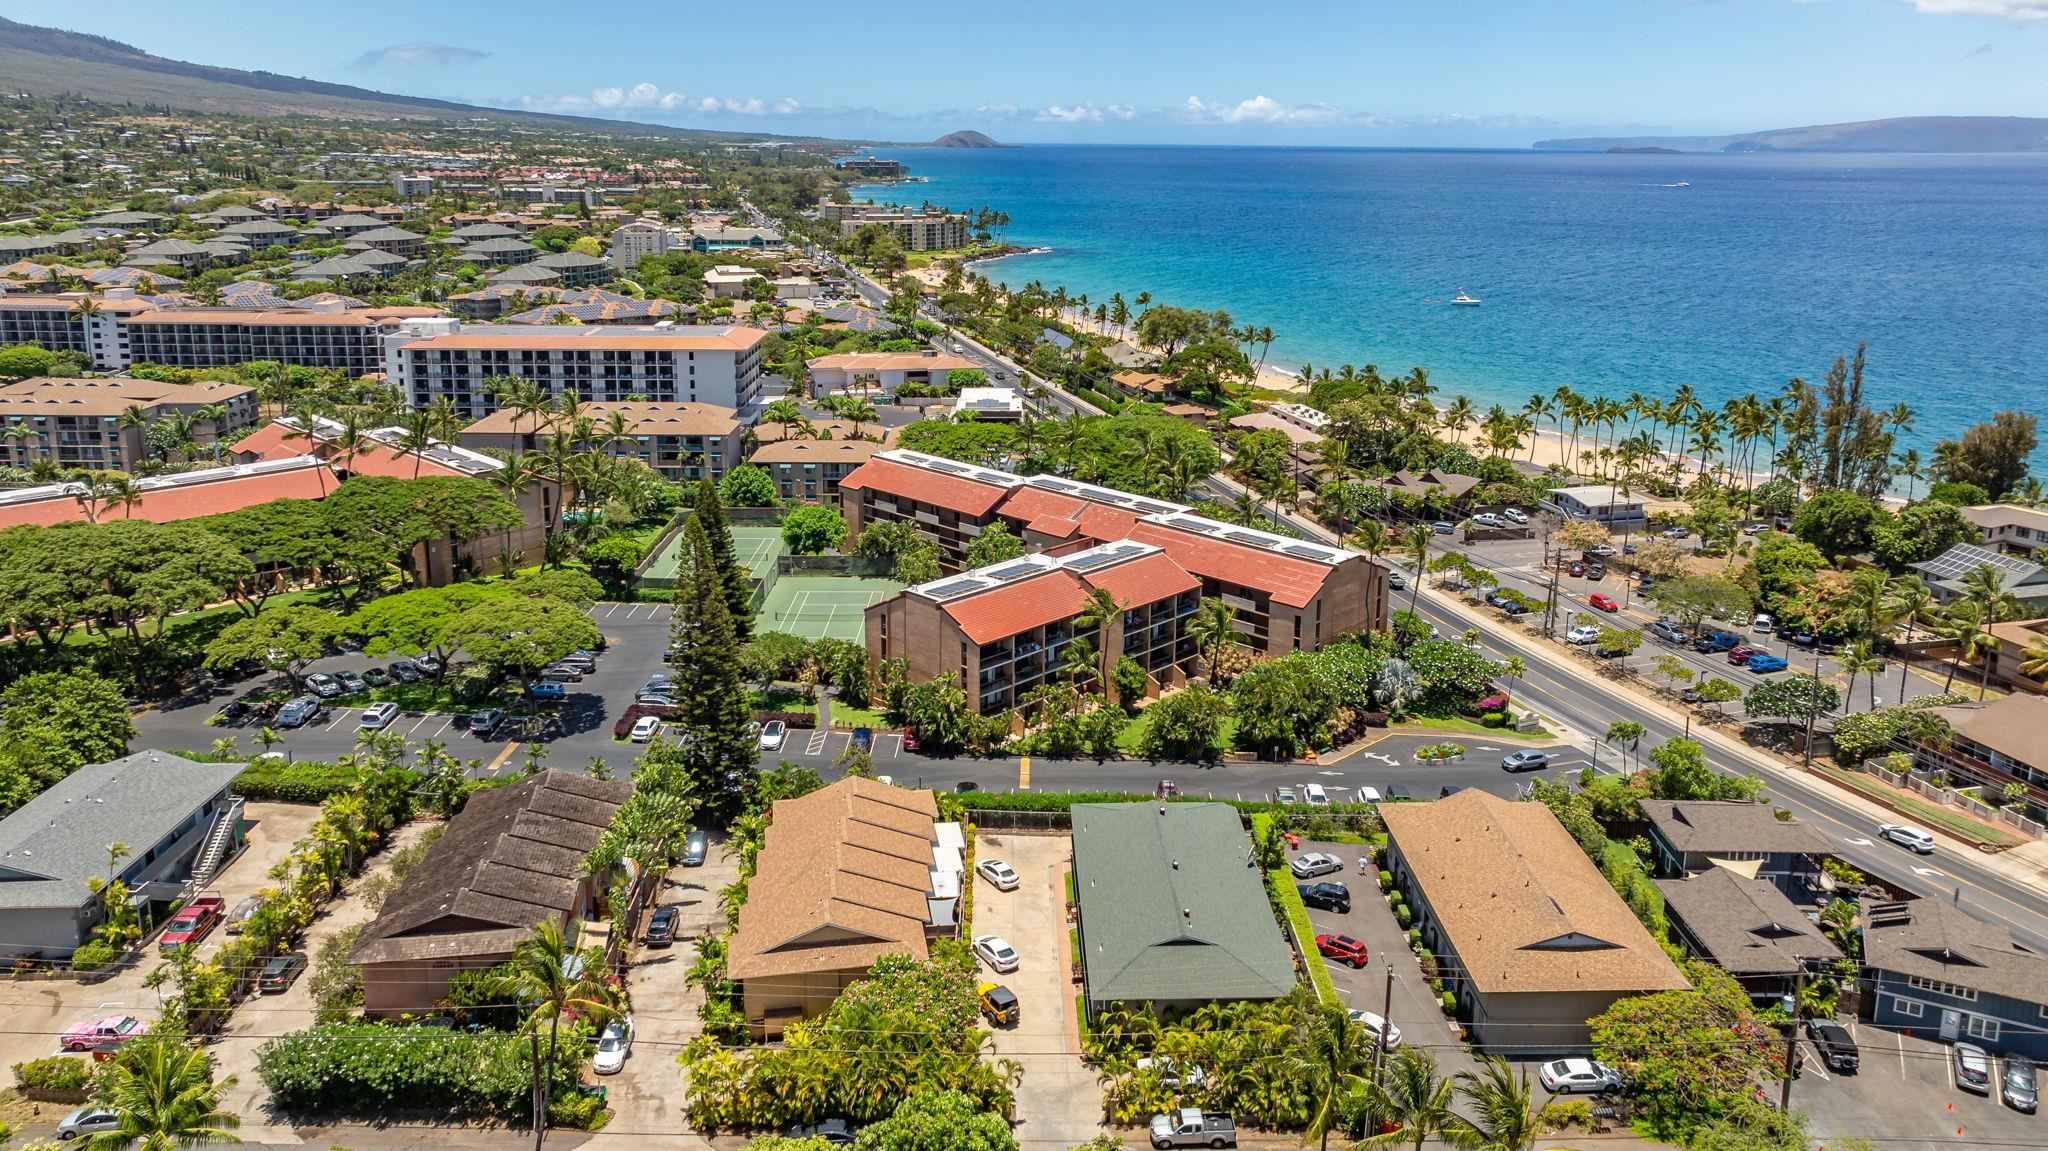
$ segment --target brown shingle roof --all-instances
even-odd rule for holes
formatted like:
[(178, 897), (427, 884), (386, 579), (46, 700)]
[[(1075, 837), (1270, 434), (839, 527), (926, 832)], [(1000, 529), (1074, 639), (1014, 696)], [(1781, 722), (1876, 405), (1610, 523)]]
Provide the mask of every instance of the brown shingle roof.
[(2048, 752), (2044, 752), (2043, 733), (2048, 731), (2048, 698), (2026, 693), (2017, 693), (1986, 703), (1969, 703), (1932, 709), (1932, 713), (1946, 721), (1963, 738), (2004, 755), (2019, 763), (2036, 766), (2048, 761)]
[(531, 780), (475, 793), (364, 931), (349, 959), (359, 965), (425, 956), (492, 955), (505, 950), (508, 931), (516, 941), (544, 919), (565, 915), (575, 908), (584, 859), (633, 790), (631, 783), (601, 781), (559, 770), (549, 770)]
[(870, 441), (832, 440), (825, 441), (796, 439), (771, 441), (759, 446), (748, 462), (764, 465), (786, 463), (836, 464), (859, 465), (871, 458), (876, 452), (885, 450), (884, 446)]
[(1797, 854), (1826, 854), (1832, 849), (1828, 838), (1812, 826), (1795, 820), (1779, 820), (1769, 804), (1728, 801), (1691, 801), (1645, 800), (1641, 804), (1649, 821), (1672, 847), (1684, 852), (1755, 852)]
[(203, 381), (188, 385), (120, 377), (76, 378), (29, 378), (0, 386), (0, 413), (19, 418), (44, 415), (117, 415), (133, 404), (147, 410), (159, 404), (203, 405), (224, 404), (255, 393), (253, 387), (217, 381)]
[(901, 953), (924, 959), (936, 804), (930, 791), (905, 789), (853, 776), (800, 798), (776, 801), (739, 922), (728, 943), (727, 974), (736, 979), (835, 971), (864, 971), (883, 955)]
[(1895, 902), (1864, 898), (1860, 918), (1866, 967), (1983, 990), (2048, 1007), (2048, 959), (2017, 944), (2005, 928), (1978, 920), (1939, 897)]
[(1483, 993), (1602, 991), (1650, 992), (1683, 988), (1687, 982), (1547, 807), (1533, 802), (1516, 802), (1473, 789), (1434, 802), (1382, 805), (1381, 817), (1429, 907), (1477, 989)]

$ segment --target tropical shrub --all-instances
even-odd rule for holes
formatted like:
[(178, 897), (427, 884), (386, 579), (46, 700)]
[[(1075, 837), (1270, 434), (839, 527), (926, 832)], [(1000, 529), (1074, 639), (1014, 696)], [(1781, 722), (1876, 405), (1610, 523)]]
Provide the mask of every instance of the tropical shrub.
[(85, 1089), (91, 1082), (95, 1065), (85, 1059), (61, 1056), (55, 1056), (14, 1064), (12, 1068), (18, 1086), (25, 1092), (79, 1091)]
[[(532, 1067), (526, 1036), (497, 1033), (467, 1033), (443, 1029), (356, 1023), (321, 1025), (267, 1042), (258, 1051), (258, 1073), (280, 1110), (290, 1113), (334, 1113), (381, 1116), (398, 1109), (513, 1120), (528, 1115), (531, 1107)], [(575, 1087), (590, 1046), (588, 1027), (577, 1027), (565, 1032), (552, 1073), (556, 1093), (568, 1093)]]
[(80, 972), (91, 972), (96, 971), (114, 962), (119, 954), (114, 947), (106, 943), (95, 940), (82, 945), (74, 951), (71, 962), (74, 969)]

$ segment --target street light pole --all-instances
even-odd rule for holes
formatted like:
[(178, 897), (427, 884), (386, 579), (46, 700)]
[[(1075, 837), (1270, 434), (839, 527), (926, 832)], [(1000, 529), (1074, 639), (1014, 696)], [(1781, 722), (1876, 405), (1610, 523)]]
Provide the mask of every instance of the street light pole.
[(1810, 772), (1812, 764), (1812, 747), (1815, 723), (1818, 712), (1817, 688), (1820, 682), (1821, 658), (1820, 644), (1816, 635), (1814, 650), (1814, 662), (1813, 681), (1817, 689), (1812, 695), (1807, 706), (1808, 716), (1806, 725), (1803, 751), (1804, 755), (1803, 769)]
[(1791, 1022), (1786, 1038), (1786, 1047), (1781, 1088), (1780, 1112), (1789, 1112), (1789, 1104), (1794, 1071), (1798, 1058), (1798, 1006), (1806, 979), (1806, 970), (1802, 965), (1795, 975), (1795, 985), (1792, 997)]

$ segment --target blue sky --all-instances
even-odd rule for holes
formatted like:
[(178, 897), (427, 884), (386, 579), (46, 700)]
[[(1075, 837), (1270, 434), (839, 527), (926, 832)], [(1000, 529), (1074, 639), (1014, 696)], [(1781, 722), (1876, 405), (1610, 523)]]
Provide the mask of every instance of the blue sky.
[(652, 5), (347, 1), (334, 5), (108, 0), (73, 8), (0, 0), (0, 15), (114, 37), (160, 55), (485, 104), (707, 127), (913, 141), (974, 127), (1005, 141), (1513, 146), (1556, 135), (1713, 133), (1917, 114), (2048, 116), (2048, 0), (1334, 0), (1330, 2), (1183, 0), (1032, 0), (1026, 3)]

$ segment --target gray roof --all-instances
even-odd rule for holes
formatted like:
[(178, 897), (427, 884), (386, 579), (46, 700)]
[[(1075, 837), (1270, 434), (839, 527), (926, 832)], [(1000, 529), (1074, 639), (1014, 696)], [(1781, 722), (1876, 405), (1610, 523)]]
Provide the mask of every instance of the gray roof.
[(1260, 872), (1247, 863), (1249, 845), (1236, 810), (1221, 803), (1076, 804), (1072, 811), (1072, 844), (1088, 994), (1093, 1001), (1273, 999), (1287, 994), (1296, 984), (1292, 955), (1278, 928)]
[(1805, 961), (1839, 959), (1840, 951), (1771, 881), (1744, 878), (1725, 868), (1714, 867), (1690, 879), (1656, 881), (1672, 917), (1697, 941), (1713, 962), (1736, 975), (1794, 975)]
[(382, 241), (408, 241), (424, 239), (421, 235), (402, 228), (387, 226), (359, 233), (352, 238), (357, 242), (366, 243)]
[(610, 266), (608, 262), (600, 258), (577, 252), (569, 251), (541, 256), (533, 262), (539, 265), (558, 269), (597, 266)]
[(464, 252), (492, 252), (519, 253), (539, 250), (534, 245), (524, 240), (510, 237), (478, 240), (464, 248)]
[(519, 230), (499, 224), (485, 223), (476, 223), (452, 230), (448, 238), (462, 240), (479, 240), (497, 238), (516, 238), (524, 235)]
[(559, 283), (562, 277), (558, 270), (539, 265), (537, 262), (513, 266), (491, 274), (488, 279), (493, 283), (513, 283), (554, 284)]
[(106, 763), (83, 766), (0, 821), (0, 908), (78, 907), (87, 900), (86, 880), (107, 874), (107, 845), (118, 840), (132, 844), (138, 854), (157, 844), (193, 813), (232, 783), (245, 765), (200, 763), (162, 752), (143, 751)]
[(1865, 967), (1950, 983), (2048, 1007), (2048, 959), (2017, 944), (2005, 928), (1978, 920), (1941, 898), (1888, 901), (1866, 897), (1860, 905)]
[(1769, 804), (1728, 801), (1690, 801), (1644, 800), (1641, 804), (1650, 823), (1670, 845), (1681, 852), (1762, 852), (1772, 854), (1826, 854), (1832, 850), (1828, 838), (1810, 825), (1793, 820), (1778, 820)]
[(379, 218), (357, 213), (347, 213), (325, 218), (320, 221), (321, 225), (331, 230), (354, 228), (376, 228), (384, 226), (385, 222)]
[(174, 238), (166, 238), (149, 243), (134, 250), (134, 255), (157, 255), (169, 257), (190, 256), (208, 254), (208, 249), (198, 244)]
[(85, 221), (87, 226), (111, 227), (123, 227), (144, 226), (164, 222), (168, 217), (148, 212), (117, 211), (100, 214)]
[(286, 224), (260, 217), (229, 224), (221, 229), (221, 234), (240, 236), (289, 234), (296, 235), (297, 230)]

